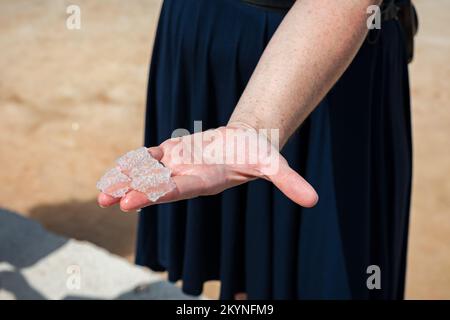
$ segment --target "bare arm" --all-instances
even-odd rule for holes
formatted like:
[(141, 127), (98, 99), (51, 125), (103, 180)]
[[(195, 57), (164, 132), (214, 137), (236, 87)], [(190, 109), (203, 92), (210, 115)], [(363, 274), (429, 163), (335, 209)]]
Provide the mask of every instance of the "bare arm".
[[(280, 25), (263, 54), (243, 94), (230, 119), (228, 126), (216, 129), (211, 132), (223, 137), (227, 131), (238, 128), (273, 129), (280, 129), (280, 147), (284, 144), (347, 68), (360, 47), (367, 32), (366, 21), (367, 17), (366, 10), (369, 5), (380, 4), (381, 0), (298, 0)], [(278, 157), (270, 157), (268, 163), (279, 169), (268, 175), (264, 164), (258, 163), (246, 163), (241, 165), (226, 163), (215, 164), (201, 163), (178, 164), (174, 161), (173, 150), (178, 150), (181, 144), (183, 152), (189, 152), (182, 147), (183, 141), (168, 139), (159, 146), (150, 148), (150, 153), (172, 170), (172, 177), (177, 187), (156, 202), (151, 202), (143, 193), (133, 190), (121, 199), (116, 199), (101, 192), (98, 200), (101, 206), (109, 206), (120, 202), (121, 210), (134, 210), (145, 206), (214, 194), (257, 178), (263, 178), (269, 180), (289, 198), (301, 206), (310, 207), (316, 204), (318, 197), (315, 191), (287, 162), (277, 151)], [(221, 145), (219, 140), (204, 142)], [(254, 139), (250, 143), (258, 146), (259, 141)]]
[(280, 130), (280, 147), (284, 144), (329, 90), (346, 69), (358, 51), (367, 33), (366, 21), (367, 17), (366, 10), (369, 5), (380, 4), (381, 0), (341, 0), (337, 1), (323, 0), (298, 0), (288, 13), (272, 38), (262, 56), (243, 94), (230, 119), (230, 124), (237, 123), (244, 124), (257, 129), (262, 128), (270, 129), (275, 128)]

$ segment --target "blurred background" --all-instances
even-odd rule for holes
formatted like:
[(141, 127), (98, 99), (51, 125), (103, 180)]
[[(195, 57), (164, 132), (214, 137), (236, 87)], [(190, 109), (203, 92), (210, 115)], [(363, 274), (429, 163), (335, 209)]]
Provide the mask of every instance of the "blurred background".
[[(40, 222), (46, 229), (66, 237), (87, 241), (133, 262), (137, 215), (132, 213), (122, 213), (117, 208), (101, 209), (97, 206), (95, 183), (106, 168), (110, 167), (117, 156), (142, 144), (148, 68), (161, 0), (78, 0), (74, 1), (54, 0), (0, 0), (0, 206)], [(410, 66), (413, 117), (414, 151), (414, 179), (409, 246), (406, 299), (450, 299), (450, 27), (450, 0), (415, 0), (420, 20), (420, 27), (416, 43), (415, 60)], [(81, 30), (66, 29), (66, 7), (76, 3), (81, 9)], [(206, 296), (217, 298), (218, 282), (206, 284)]]

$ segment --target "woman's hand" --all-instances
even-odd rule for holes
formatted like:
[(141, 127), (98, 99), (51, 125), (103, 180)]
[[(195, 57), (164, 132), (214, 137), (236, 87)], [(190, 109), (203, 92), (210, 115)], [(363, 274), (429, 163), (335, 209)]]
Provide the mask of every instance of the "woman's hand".
[(156, 204), (176, 201), (209, 195), (217, 194), (225, 190), (258, 178), (262, 178), (270, 181), (276, 186), (291, 200), (304, 207), (313, 207), (318, 200), (317, 193), (299, 174), (289, 167), (288, 163), (279, 153), (272, 137), (270, 143), (266, 132), (261, 133), (245, 126), (235, 124), (174, 139), (168, 139), (159, 146), (148, 149), (152, 156), (172, 170), (172, 178), (176, 185), (174, 189), (153, 203), (143, 193), (133, 190), (120, 199), (101, 193), (98, 197), (99, 206), (106, 207), (120, 202), (120, 206), (123, 211), (137, 210), (143, 207)]

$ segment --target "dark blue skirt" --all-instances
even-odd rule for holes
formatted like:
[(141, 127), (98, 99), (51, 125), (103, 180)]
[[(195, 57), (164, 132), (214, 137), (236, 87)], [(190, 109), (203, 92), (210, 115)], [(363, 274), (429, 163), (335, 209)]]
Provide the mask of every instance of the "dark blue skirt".
[[(204, 281), (215, 279), (221, 281), (221, 299), (232, 299), (235, 292), (247, 292), (250, 299), (398, 299), (403, 298), (411, 180), (411, 137), (408, 74), (403, 34), (397, 21), (384, 22), (380, 32), (369, 35), (377, 39), (374, 44), (366, 41), (349, 68), (300, 129), (292, 137), (282, 152), (291, 166), (308, 179), (320, 194), (320, 201), (314, 209), (303, 209), (289, 200), (267, 181), (258, 180), (226, 191), (218, 195), (146, 208), (140, 214), (136, 262), (158, 271), (167, 270), (171, 281), (183, 280), (183, 289), (187, 294), (201, 294)], [(264, 49), (283, 17), (284, 13), (262, 9), (233, 0), (164, 0), (153, 53), (149, 80), (145, 138), (146, 146), (156, 146), (171, 136), (173, 129), (185, 128), (192, 132), (194, 120), (202, 120), (204, 130), (226, 124)], [(380, 267), (381, 289), (368, 289), (367, 282), (372, 264)]]

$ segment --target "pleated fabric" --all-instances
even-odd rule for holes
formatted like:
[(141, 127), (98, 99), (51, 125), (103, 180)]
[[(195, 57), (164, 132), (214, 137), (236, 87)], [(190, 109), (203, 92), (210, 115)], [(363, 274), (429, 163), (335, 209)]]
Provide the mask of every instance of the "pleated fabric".
[[(194, 295), (201, 294), (205, 280), (221, 280), (221, 299), (232, 299), (236, 292), (247, 292), (250, 299), (399, 299), (403, 298), (411, 179), (411, 136), (408, 73), (402, 29), (396, 20), (384, 23), (375, 43), (366, 42), (347, 71), (297, 132), (292, 137), (282, 152), (292, 167), (308, 179), (320, 195), (320, 202), (313, 209), (303, 209), (289, 200), (267, 181), (258, 180), (226, 191), (218, 195), (144, 208), (139, 216), (136, 262), (157, 271), (168, 271), (169, 281), (182, 280), (183, 292)], [(266, 10), (234, 0), (164, 0), (153, 52), (149, 79), (145, 139), (145, 146), (156, 146), (171, 136), (174, 129), (183, 128), (193, 132), (194, 121), (201, 120), (204, 130), (226, 124), (265, 47), (283, 18), (284, 12)], [(370, 290), (367, 286), (367, 267), (377, 265), (381, 271), (381, 289)]]

